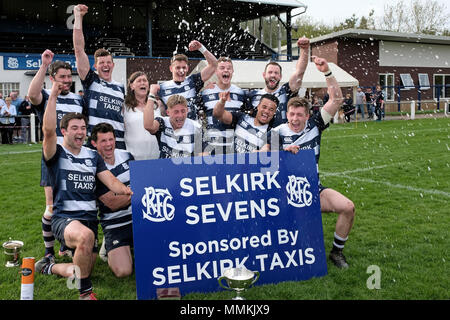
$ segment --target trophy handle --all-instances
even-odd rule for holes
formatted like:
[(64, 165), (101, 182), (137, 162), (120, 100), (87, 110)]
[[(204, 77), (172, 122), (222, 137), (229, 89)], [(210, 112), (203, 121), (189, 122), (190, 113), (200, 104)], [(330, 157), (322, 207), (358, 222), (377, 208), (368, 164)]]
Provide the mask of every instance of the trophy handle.
[(252, 285), (259, 279), (260, 273), (257, 271), (253, 271), (256, 276), (256, 278), (252, 281), (251, 285)]
[(224, 286), (222, 283), (222, 280), (226, 278), (223, 276), (222, 276), (218, 278), (219, 285), (223, 288), (227, 290), (233, 290), (232, 288)]

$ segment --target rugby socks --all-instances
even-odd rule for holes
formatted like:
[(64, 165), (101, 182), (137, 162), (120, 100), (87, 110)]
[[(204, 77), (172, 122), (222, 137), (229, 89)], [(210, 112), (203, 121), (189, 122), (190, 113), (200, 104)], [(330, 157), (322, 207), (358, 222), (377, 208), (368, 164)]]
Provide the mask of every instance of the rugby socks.
[(334, 234), (334, 238), (332, 251), (342, 251), (344, 248), (345, 243), (348, 239), (348, 235), (346, 238), (343, 238), (336, 234), (336, 231)]
[(42, 274), (47, 275), (52, 275), (52, 268), (55, 263), (51, 262), (44, 266), (44, 268), (42, 270)]
[(84, 278), (80, 279), (80, 287), (79, 291), (80, 295), (86, 294), (87, 293), (92, 292), (93, 286), (92, 288), (92, 283), (90, 277), (86, 277), (88, 278)]
[(42, 217), (42, 233), (44, 242), (45, 250), (45, 256), (50, 255), (54, 255), (54, 244), (55, 240), (51, 227), (51, 219), (53, 214), (52, 209), (52, 205), (47, 205), (44, 213)]

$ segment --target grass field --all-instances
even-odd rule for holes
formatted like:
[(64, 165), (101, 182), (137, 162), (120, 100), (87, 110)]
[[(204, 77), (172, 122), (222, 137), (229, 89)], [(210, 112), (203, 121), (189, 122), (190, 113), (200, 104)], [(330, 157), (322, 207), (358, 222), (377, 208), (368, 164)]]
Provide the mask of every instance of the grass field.
[[(324, 185), (336, 189), (354, 201), (356, 208), (356, 220), (345, 249), (350, 268), (346, 270), (338, 270), (328, 260), (328, 276), (301, 282), (289, 282), (253, 287), (243, 295), (249, 299), (303, 300), (310, 299), (450, 299), (450, 254), (450, 119), (444, 118), (408, 121), (400, 120), (332, 125), (323, 135), (320, 165), (321, 180)], [(45, 208), (43, 189), (39, 186), (41, 145), (0, 146), (0, 198), (1, 208), (0, 239), (2, 243), (10, 238), (20, 240), (25, 243), (21, 257), (32, 256), (40, 259), (44, 252), (41, 233), (41, 216)], [(135, 278), (116, 279), (109, 270), (107, 264), (98, 259), (92, 277), (95, 290), (99, 299), (136, 299)], [(78, 292), (67, 288), (65, 279), (54, 276), (36, 275), (34, 299), (52, 299), (73, 300), (78, 298)], [(3, 253), (0, 259), (0, 299), (20, 299), (20, 276), (18, 268), (5, 268)], [(331, 245), (336, 219), (336, 214), (323, 215), (325, 246), (328, 255)], [(366, 281), (371, 274), (367, 273), (367, 268), (372, 265), (379, 266), (381, 273), (381, 289), (367, 289)], [(217, 293), (184, 295), (182, 299), (230, 299), (234, 293), (221, 291)]]

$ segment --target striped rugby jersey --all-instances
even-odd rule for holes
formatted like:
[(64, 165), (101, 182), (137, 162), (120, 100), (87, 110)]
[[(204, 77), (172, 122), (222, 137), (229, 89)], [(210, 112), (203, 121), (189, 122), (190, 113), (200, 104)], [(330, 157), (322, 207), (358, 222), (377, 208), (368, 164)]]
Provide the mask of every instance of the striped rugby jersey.
[(158, 141), (160, 152), (160, 158), (173, 158), (194, 156), (202, 152), (202, 134), (201, 125), (196, 121), (186, 118), (183, 127), (174, 131), (169, 117), (156, 117), (155, 120), (159, 122), (160, 126), (158, 131), (155, 135)]
[[(102, 226), (103, 230), (111, 229), (123, 226), (132, 223), (132, 216), (131, 203), (127, 206), (120, 209), (114, 212), (100, 201), (98, 201), (100, 222)], [(129, 187), (130, 183), (129, 161), (135, 160), (129, 152), (118, 149), (114, 150), (115, 163), (111, 165), (105, 162), (106, 167), (110, 170), (113, 175), (125, 185)], [(110, 191), (101, 181), (97, 179), (97, 187), (96, 192), (97, 198)]]
[(205, 140), (208, 146), (208, 150), (213, 150), (217, 153), (223, 153), (232, 152), (234, 131), (233, 126), (225, 124), (213, 117), (213, 111), (215, 104), (220, 101), (219, 93), (222, 92), (230, 91), (230, 101), (225, 102), (225, 110), (231, 112), (236, 111), (240, 111), (245, 102), (246, 96), (245, 91), (235, 85), (231, 85), (229, 89), (223, 90), (216, 85), (211, 89), (206, 89), (202, 91), (202, 101), (206, 111), (207, 125)]
[(125, 150), (126, 148), (124, 140), (124, 123), (122, 110), (124, 103), (124, 96), (125, 92), (124, 85), (115, 81), (107, 82), (99, 78), (98, 74), (91, 69), (90, 69), (85, 79), (81, 81), (85, 92), (84, 99), (86, 99), (89, 113), (88, 136), (90, 136), (91, 131), (94, 126), (99, 123), (104, 122), (111, 124), (115, 130), (116, 142), (116, 148)]
[(254, 123), (255, 118), (246, 114), (242, 112), (232, 112), (232, 124), (235, 129), (234, 136), (234, 149), (236, 153), (246, 153), (255, 151), (259, 149), (266, 144), (266, 136), (269, 129), (269, 125), (256, 126)]
[(199, 92), (203, 87), (204, 83), (201, 77), (201, 73), (197, 73), (189, 76), (181, 83), (177, 83), (172, 80), (164, 82), (160, 84), (160, 89), (158, 94), (167, 109), (167, 102), (170, 96), (177, 94), (182, 96), (187, 99), (188, 105), (188, 118), (193, 120), (197, 120), (198, 116), (197, 114), (198, 110), (199, 98)]
[(320, 145), (322, 132), (329, 127), (329, 124), (325, 125), (321, 114), (320, 112), (310, 117), (306, 124), (305, 128), (301, 132), (297, 133), (290, 129), (287, 123), (278, 126), (269, 132), (267, 142), (271, 144), (271, 149), (273, 150), (277, 148), (277, 147), (273, 142), (278, 141), (278, 146), (278, 150), (282, 150), (291, 145), (296, 145), (300, 146), (300, 150), (313, 149), (315, 154), (317, 170), (319, 170), (318, 166), (320, 155)]
[[(287, 122), (287, 115), (286, 117), (287, 109), (287, 103), (290, 98), (294, 96), (294, 94), (290, 88), (289, 83), (285, 83), (276, 90), (275, 92), (271, 93), (278, 98), (279, 102), (276, 113), (275, 112), (273, 123), (273, 128), (279, 125)], [(262, 95), (269, 93), (263, 89), (258, 90), (253, 90), (249, 92), (249, 98), (254, 108), (258, 106)]]
[(101, 156), (95, 150), (82, 146), (79, 155), (73, 154), (61, 145), (57, 144), (57, 149), (55, 154), (52, 158), (45, 162), (48, 168), (51, 186), (53, 187), (53, 199), (54, 203), (53, 212), (55, 216), (81, 220), (97, 220), (97, 209), (95, 189), (96, 189), (96, 175), (101, 172), (107, 169)]
[[(61, 132), (60, 126), (60, 122), (62, 118), (65, 114), (73, 112), (86, 114), (87, 111), (81, 96), (70, 91), (67, 95), (58, 95), (56, 103), (56, 111), (57, 121), (56, 125), (57, 143), (62, 144), (63, 140), (63, 136)], [(51, 90), (46, 89), (42, 89), (42, 100), (40, 104), (34, 107), (37, 109), (38, 117), (41, 123), (43, 123), (43, 116), (47, 105)]]

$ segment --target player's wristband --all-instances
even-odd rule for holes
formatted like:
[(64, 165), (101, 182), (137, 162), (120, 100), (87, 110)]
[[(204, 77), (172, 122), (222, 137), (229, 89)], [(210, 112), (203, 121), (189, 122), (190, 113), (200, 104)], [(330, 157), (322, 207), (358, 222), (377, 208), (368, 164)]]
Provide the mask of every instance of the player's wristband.
[(207, 50), (203, 44), (198, 50), (199, 51), (203, 54), (206, 50), (207, 52)]
[(326, 78), (334, 77), (334, 76), (330, 70), (326, 72), (324, 72), (325, 79)]

